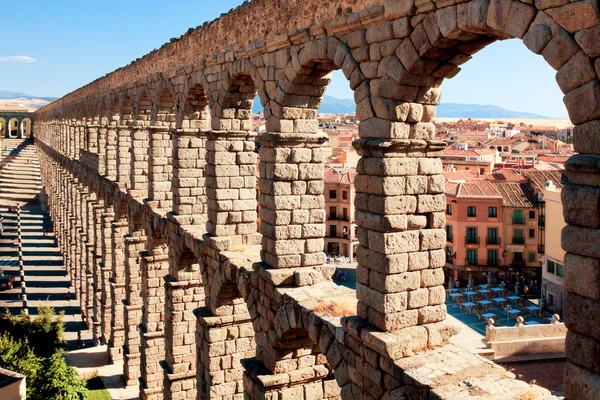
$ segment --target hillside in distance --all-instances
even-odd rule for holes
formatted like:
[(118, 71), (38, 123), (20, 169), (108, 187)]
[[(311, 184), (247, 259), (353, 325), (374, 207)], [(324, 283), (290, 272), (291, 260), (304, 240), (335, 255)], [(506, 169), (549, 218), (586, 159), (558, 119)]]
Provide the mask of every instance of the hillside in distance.
[(44, 106), (53, 101), (59, 99), (54, 97), (39, 97), (30, 95), (25, 93), (2, 90), (0, 90), (0, 104), (17, 104), (26, 106), (26, 107), (38, 109)]
[[(436, 117), (449, 118), (472, 118), (476, 119), (493, 118), (519, 118), (542, 119), (550, 119), (550, 117), (532, 113), (526, 112), (508, 110), (498, 106), (490, 105), (448, 103), (442, 103), (437, 108)], [(356, 107), (353, 99), (340, 99), (325, 95), (323, 102), (318, 111), (322, 114), (354, 114)], [(257, 97), (252, 108), (254, 113), (262, 112), (263, 109)]]

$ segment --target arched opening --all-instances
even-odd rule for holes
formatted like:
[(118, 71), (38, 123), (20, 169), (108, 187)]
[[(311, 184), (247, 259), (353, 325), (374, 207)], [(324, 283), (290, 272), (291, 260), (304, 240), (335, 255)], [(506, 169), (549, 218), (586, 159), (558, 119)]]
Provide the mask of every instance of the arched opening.
[(23, 138), (27, 138), (31, 137), (32, 129), (32, 122), (30, 118), (26, 118), (22, 120), (21, 125), (21, 133), (20, 137)]
[(20, 124), (17, 118), (11, 118), (8, 123), (8, 127), (7, 134), (8, 132), (7, 138), (16, 138), (20, 137)]
[(175, 127), (176, 119), (176, 105), (172, 94), (169, 89), (165, 87), (159, 90), (154, 100), (154, 113), (152, 121), (152, 125), (157, 126), (165, 126), (173, 128)]
[(8, 137), (7, 131), (8, 132), (7, 120), (4, 118), (0, 118), (0, 137)]
[(206, 130), (210, 128), (210, 117), (209, 102), (204, 89), (201, 83), (194, 83), (188, 90), (182, 110), (178, 110), (178, 115), (181, 115), (182, 120), (180, 126), (184, 129), (188, 128), (195, 129)]

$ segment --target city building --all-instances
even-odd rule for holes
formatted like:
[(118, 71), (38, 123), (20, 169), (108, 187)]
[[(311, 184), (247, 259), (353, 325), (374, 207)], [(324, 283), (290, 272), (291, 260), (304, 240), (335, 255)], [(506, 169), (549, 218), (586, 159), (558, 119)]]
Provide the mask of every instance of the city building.
[(565, 252), (562, 248), (561, 243), (561, 234), (562, 230), (566, 225), (562, 212), (561, 189), (556, 187), (550, 180), (544, 192), (545, 214), (545, 242), (544, 251), (542, 259), (542, 294), (545, 301), (545, 306), (552, 311), (563, 315), (563, 304), (565, 297), (565, 292), (563, 284), (564, 272), (564, 260)]
[(460, 285), (485, 283), (492, 279), (499, 272), (502, 264), (503, 198), (496, 190), (493, 184), (483, 179), (472, 179), (472, 172), (451, 172), (444, 174), (446, 181), (446, 231), (447, 235), (446, 254), (446, 280), (454, 282), (458, 280)]
[[(503, 219), (503, 233), (504, 241), (502, 258), (505, 264), (502, 269), (502, 277), (510, 288), (521, 294), (533, 294), (539, 287), (541, 280), (541, 270), (540, 257), (538, 253), (538, 217), (537, 198), (528, 183), (522, 182), (492, 182), (496, 189), (502, 197)], [(523, 290), (527, 285), (527, 293)], [(535, 290), (529, 288), (534, 285)]]
[(446, 171), (459, 170), (471, 171), (477, 174), (483, 174), (492, 172), (494, 170), (497, 159), (497, 154), (495, 149), (476, 149), (460, 150), (448, 148), (444, 150), (441, 156), (442, 162)]
[(328, 255), (349, 257), (350, 262), (353, 262), (358, 244), (358, 240), (356, 236), (356, 226), (354, 218), (354, 179), (357, 173), (354, 168), (344, 168), (326, 167), (324, 177), (324, 186), (326, 218), (325, 251)]

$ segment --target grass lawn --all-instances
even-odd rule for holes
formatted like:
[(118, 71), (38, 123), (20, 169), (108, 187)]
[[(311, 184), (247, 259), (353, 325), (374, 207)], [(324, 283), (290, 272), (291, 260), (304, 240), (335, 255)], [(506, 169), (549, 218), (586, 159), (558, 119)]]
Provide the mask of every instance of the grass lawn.
[(100, 377), (96, 376), (87, 380), (87, 387), (89, 391), (88, 396), (88, 400), (111, 400), (109, 393), (106, 389)]

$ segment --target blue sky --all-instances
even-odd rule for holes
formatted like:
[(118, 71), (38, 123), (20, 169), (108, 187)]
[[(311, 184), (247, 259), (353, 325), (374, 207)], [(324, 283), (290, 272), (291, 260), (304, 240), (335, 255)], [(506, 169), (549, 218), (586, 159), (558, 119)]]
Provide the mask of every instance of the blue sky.
[[(38, 96), (62, 96), (111, 71), (130, 62), (193, 27), (215, 18), (240, 4), (241, 0), (179, 0), (172, 2), (152, 0), (106, 0), (99, 2), (76, 0), (63, 0), (51, 2), (44, 0), (30, 0), (25, 8), (21, 2), (8, 2), (2, 6), (0, 61), (0, 89), (23, 92)], [(443, 102), (490, 104), (513, 110), (533, 112), (551, 117), (566, 117), (567, 113), (562, 101), (562, 95), (554, 79), (555, 72), (541, 57), (532, 53), (518, 40), (493, 43), (465, 64), (460, 75), (443, 83)], [(340, 98), (351, 98), (352, 94), (342, 74), (337, 71), (326, 94)]]

